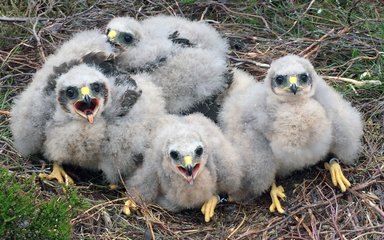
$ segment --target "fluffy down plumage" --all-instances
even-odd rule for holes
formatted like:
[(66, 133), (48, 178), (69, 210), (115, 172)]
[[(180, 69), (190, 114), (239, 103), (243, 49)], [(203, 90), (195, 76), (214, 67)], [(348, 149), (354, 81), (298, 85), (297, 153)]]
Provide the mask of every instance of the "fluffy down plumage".
[[(168, 116), (162, 120), (163, 126), (159, 127), (151, 144), (150, 149), (146, 152), (143, 166), (130, 178), (126, 182), (127, 187), (133, 194), (137, 200), (141, 200), (147, 203), (156, 203), (169, 210), (176, 211), (183, 209), (201, 207), (203, 203), (213, 196), (221, 192), (226, 192), (231, 194), (237, 191), (242, 177), (241, 167), (240, 166), (241, 162), (235, 148), (226, 140), (221, 131), (212, 121), (200, 114), (194, 114), (184, 117)], [(187, 159), (190, 156), (191, 175), (188, 176), (183, 159)]]
[[(170, 16), (154, 16), (139, 22), (129, 17), (113, 19), (107, 26), (107, 31), (111, 41), (116, 43), (121, 50), (117, 58), (117, 65), (123, 70), (134, 73), (133, 77), (143, 74), (161, 88), (164, 94), (167, 109), (169, 113), (185, 113), (197, 105), (224, 91), (230, 82), (226, 61), (227, 43), (214, 28), (203, 22), (190, 21), (183, 18)], [(124, 37), (130, 41), (125, 41)], [(129, 33), (131, 37), (126, 34)]]
[(56, 81), (55, 96), (55, 106), (52, 118), (47, 121), (47, 125), (45, 129), (46, 139), (44, 142), (43, 152), (46, 158), (56, 163), (68, 163), (90, 169), (98, 169), (100, 160), (103, 158), (103, 149), (107, 149), (112, 147), (113, 142), (109, 140), (111, 128), (113, 128), (116, 121), (126, 115), (140, 97), (141, 93), (132, 79), (128, 78), (122, 81), (122, 76), (117, 78), (103, 74), (102, 70), (96, 67), (85, 64), (79, 64), (68, 69), (68, 71), (59, 76)]
[(330, 152), (336, 155), (344, 162), (350, 164), (357, 158), (360, 147), (360, 138), (362, 134), (362, 125), (359, 113), (321, 78), (316, 73), (309, 61), (297, 56), (289, 55), (273, 62), (263, 83), (257, 83), (248, 88), (233, 94), (226, 99), (220, 115), (220, 122), (225, 134), (234, 145), (238, 146), (246, 167), (245, 172), (245, 177), (243, 185), (246, 189), (242, 197), (256, 196), (269, 188), (275, 179), (275, 175), (284, 176), (295, 170), (299, 170), (317, 163), (321, 160)]
[[(55, 93), (57, 99), (53, 116), (48, 120), (46, 128), (46, 138), (43, 151), (46, 158), (54, 162), (61, 163), (69, 163), (92, 169), (97, 169), (97, 165), (100, 158), (100, 149), (106, 140), (105, 136), (106, 122), (104, 118), (99, 117), (109, 105), (108, 96), (110, 96), (110, 84), (108, 79), (101, 73), (95, 69), (84, 64), (72, 67), (67, 73), (62, 75), (58, 78)], [(104, 93), (99, 98), (99, 109), (94, 117), (93, 123), (88, 122), (86, 118), (77, 113), (76, 102), (72, 104), (70, 91), (76, 91), (76, 95), (81, 95), (79, 90), (84, 86), (89, 86), (94, 83), (99, 83), (103, 88)]]
[(93, 51), (98, 52), (112, 53), (113, 49), (107, 41), (106, 36), (97, 30), (91, 30), (76, 34), (67, 42), (57, 49), (55, 53), (48, 57), (42, 68), (37, 71), (27, 89), (16, 98), (14, 105), (11, 111), (11, 121), (10, 125), (14, 140), (14, 144), (18, 151), (24, 156), (41, 152), (43, 143), (45, 139), (45, 129), (47, 121), (52, 118), (52, 114), (54, 111), (55, 103), (54, 90), (55, 86), (51, 80), (55, 77), (55, 68), (64, 64), (79, 60), (88, 53)]
[(154, 132), (159, 123), (159, 119), (163, 118), (165, 114), (165, 104), (160, 90), (151, 82), (145, 79), (139, 79), (137, 82), (137, 89), (141, 94), (131, 107), (126, 115), (119, 117), (112, 117), (107, 127), (107, 132), (104, 134), (107, 139), (107, 144), (102, 149), (102, 158), (99, 167), (104, 173), (107, 179), (111, 183), (116, 183), (123, 179), (130, 177), (137, 168), (142, 165), (143, 161), (144, 152), (148, 149)]

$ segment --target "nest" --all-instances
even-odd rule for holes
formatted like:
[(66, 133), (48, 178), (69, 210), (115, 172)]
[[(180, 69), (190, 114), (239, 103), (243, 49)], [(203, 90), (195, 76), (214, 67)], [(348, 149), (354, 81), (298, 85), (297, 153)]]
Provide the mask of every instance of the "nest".
[[(362, 154), (355, 166), (344, 166), (344, 172), (353, 184), (349, 191), (342, 193), (333, 187), (328, 172), (320, 165), (295, 173), (281, 181), (286, 189), (287, 199), (283, 204), (288, 212), (284, 215), (268, 213), (269, 199), (268, 193), (247, 203), (233, 203), (221, 205), (217, 208), (214, 220), (206, 224), (199, 210), (190, 210), (177, 213), (170, 213), (156, 206), (140, 206), (140, 212), (130, 217), (124, 216), (121, 211), (124, 200), (119, 193), (114, 193), (101, 186), (85, 171), (75, 169), (79, 194), (94, 202), (94, 206), (74, 217), (71, 222), (73, 238), (112, 239), (140, 238), (175, 239), (370, 239), (383, 239), (384, 219), (384, 156), (384, 137), (383, 116), (384, 108), (383, 65), (384, 37), (379, 35), (383, 25), (384, 7), (379, 0), (365, 4), (360, 1), (330, 2), (318, 3), (314, 1), (255, 1), (231, 3), (231, 1), (140, 1), (100, 0), (93, 4), (75, 1), (66, 3), (50, 0), (20, 3), (19, 13), (13, 13), (8, 9), (4, 9), (16, 17), (0, 17), (0, 28), (4, 36), (1, 40), (0, 88), (2, 105), (0, 115), (0, 142), (1, 166), (22, 176), (42, 172), (43, 158), (37, 157), (23, 160), (14, 149), (8, 128), (9, 120), (8, 112), (14, 97), (26, 87), (35, 71), (40, 68), (49, 54), (61, 43), (80, 30), (102, 27), (114, 16), (128, 15), (140, 19), (158, 14), (177, 15), (196, 20), (206, 20), (229, 40), (231, 50), (229, 54), (230, 64), (250, 72), (258, 80), (262, 80), (272, 60), (290, 53), (306, 57), (311, 60), (320, 75), (340, 92), (362, 113), (365, 124)], [(40, 182), (40, 198), (63, 193), (60, 187)]]

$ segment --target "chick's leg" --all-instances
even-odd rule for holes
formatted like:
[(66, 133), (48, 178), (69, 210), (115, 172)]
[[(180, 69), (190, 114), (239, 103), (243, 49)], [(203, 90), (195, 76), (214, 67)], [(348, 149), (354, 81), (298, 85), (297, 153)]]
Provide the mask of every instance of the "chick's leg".
[(272, 198), (272, 203), (269, 208), (270, 212), (275, 212), (276, 209), (280, 214), (281, 214), (285, 212), (280, 203), (279, 198), (280, 198), (283, 200), (285, 200), (286, 196), (284, 193), (284, 189), (282, 186), (278, 186), (278, 188), (274, 182), (272, 185), (272, 187), (270, 192), (271, 200)]
[(137, 210), (137, 204), (131, 199), (130, 199), (126, 201), (123, 208), (123, 213), (128, 216), (131, 214), (131, 210)]
[(326, 169), (330, 171), (333, 185), (336, 187), (339, 186), (342, 192), (345, 192), (347, 188), (348, 188), (352, 185), (351, 184), (345, 177), (339, 164), (337, 159), (336, 158), (332, 158), (329, 162), (324, 164)]
[(204, 203), (201, 209), (201, 212), (204, 214), (205, 218), (205, 222), (209, 222), (212, 217), (213, 217), (214, 213), (214, 211), (219, 201), (219, 200), (218, 196), (212, 196), (209, 200)]
[(72, 179), (64, 170), (59, 164), (55, 163), (53, 165), (53, 169), (51, 173), (51, 174), (40, 173), (39, 176), (41, 178), (50, 180), (55, 179), (60, 183), (64, 183), (67, 185), (73, 185), (74, 183), (74, 181)]

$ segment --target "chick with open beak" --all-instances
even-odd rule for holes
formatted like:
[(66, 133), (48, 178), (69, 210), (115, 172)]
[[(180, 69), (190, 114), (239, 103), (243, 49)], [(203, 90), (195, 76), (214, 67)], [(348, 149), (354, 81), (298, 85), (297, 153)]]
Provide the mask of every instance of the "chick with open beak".
[[(156, 129), (151, 143), (144, 155), (143, 163), (125, 183), (135, 201), (158, 204), (163, 208), (170, 211), (178, 211), (186, 209), (200, 208), (206, 222), (210, 221), (214, 215), (214, 210), (221, 199), (217, 198), (219, 193), (225, 193), (229, 196), (238, 194), (241, 184), (242, 175), (241, 160), (235, 148), (224, 136), (220, 129), (214, 122), (200, 114), (192, 114), (180, 117), (173, 115), (168, 115), (158, 120), (163, 124)], [(132, 206), (131, 202), (127, 202), (125, 209)]]
[(52, 174), (40, 174), (39, 176), (50, 180), (55, 179), (62, 183), (71, 184), (74, 182), (60, 165), (66, 163), (90, 169), (98, 169), (100, 154), (100, 150), (106, 143), (106, 139), (105, 134), (107, 126), (107, 121), (99, 115), (110, 108), (107, 104), (107, 101), (111, 85), (111, 80), (97, 68), (83, 63), (66, 68), (65, 66), (58, 70), (62, 73), (54, 78), (56, 100), (52, 119), (48, 119), (45, 135), (46, 137), (43, 147), (43, 155), (54, 163)]
[(201, 163), (200, 160), (203, 153), (203, 149), (200, 143), (194, 150), (192, 154), (189, 154), (181, 156), (180, 152), (176, 150), (171, 150), (170, 152), (170, 156), (176, 164), (175, 165), (178, 173), (182, 175), (187, 181), (190, 185), (192, 185), (199, 172)]
[(85, 118), (89, 121), (88, 122), (92, 124), (94, 121), (94, 117), (97, 113), (100, 107), (100, 102), (98, 98), (96, 97), (91, 97), (91, 92), (89, 86), (85, 86), (80, 89), (82, 99), (75, 102), (74, 107), (76, 113)]
[(101, 106), (106, 104), (108, 97), (108, 92), (104, 83), (95, 81), (89, 84), (78, 87), (74, 86), (70, 86), (66, 87), (59, 92), (58, 100), (62, 108), (67, 112), (73, 112), (85, 119), (91, 124), (93, 123), (95, 118), (99, 111)]

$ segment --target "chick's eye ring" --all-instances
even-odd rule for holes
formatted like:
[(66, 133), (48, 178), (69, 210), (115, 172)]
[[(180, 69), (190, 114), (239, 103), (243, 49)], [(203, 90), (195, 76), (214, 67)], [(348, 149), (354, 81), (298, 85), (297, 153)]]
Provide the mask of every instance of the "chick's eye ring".
[(171, 158), (175, 160), (178, 160), (179, 158), (179, 153), (176, 151), (170, 151), (170, 153), (169, 153)]
[(133, 35), (129, 33), (124, 33), (123, 35), (123, 39), (125, 43), (129, 44), (133, 42)]
[(277, 75), (279, 76), (275, 77), (275, 81), (277, 85), (282, 85), (285, 79), (285, 77), (281, 75)]
[(76, 89), (72, 87), (68, 87), (70, 88), (67, 88), (66, 92), (66, 96), (71, 99), (73, 99), (77, 97), (77, 93), (78, 94)]
[(203, 153), (203, 148), (200, 146), (195, 149), (195, 153), (197, 156), (201, 156)]
[(99, 83), (95, 83), (93, 84), (92, 85), (92, 89), (96, 92), (98, 93), (99, 91), (100, 93), (101, 87)]
[(305, 83), (307, 83), (309, 79), (308, 75), (304, 74), (300, 74), (299, 77), (300, 82)]

